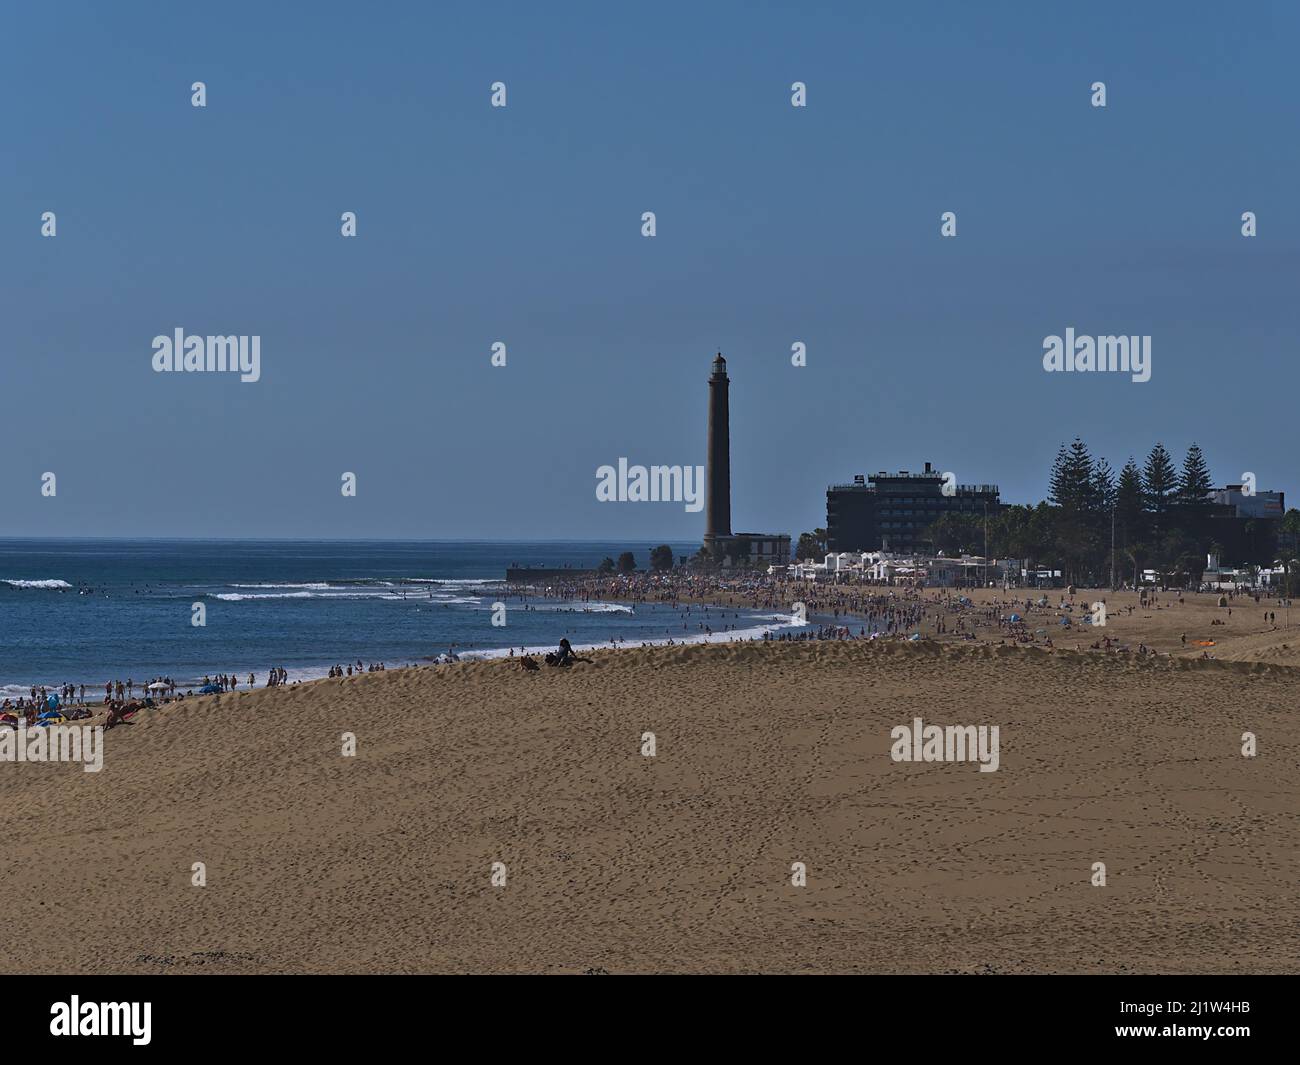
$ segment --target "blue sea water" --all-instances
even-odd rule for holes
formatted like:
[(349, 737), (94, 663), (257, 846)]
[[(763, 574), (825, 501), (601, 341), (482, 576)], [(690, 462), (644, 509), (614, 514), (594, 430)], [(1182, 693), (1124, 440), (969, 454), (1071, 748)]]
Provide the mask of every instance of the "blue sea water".
[[(507, 627), (492, 626), (492, 604), (503, 598), (505, 569), (512, 564), (586, 568), (631, 549), (644, 569), (651, 544), (570, 542), (349, 542), (0, 539), (0, 697), (21, 694), (32, 685), (86, 684), (88, 693), (111, 679), (171, 677), (184, 688), (212, 673), (255, 674), (261, 686), (270, 667), (285, 667), (291, 680), (321, 676), (333, 663), (383, 662), (390, 667), (424, 662), (446, 651), (551, 646), (567, 636), (575, 646), (607, 644), (613, 636), (631, 645), (697, 632), (699, 609), (689, 618), (662, 604), (590, 603), (532, 600), (524, 611), (517, 600), (507, 600)], [(741, 630), (773, 625), (772, 615), (743, 611), (722, 621)], [(206, 607), (206, 626), (191, 625), (193, 603)], [(696, 544), (672, 544), (676, 557), (695, 552)]]

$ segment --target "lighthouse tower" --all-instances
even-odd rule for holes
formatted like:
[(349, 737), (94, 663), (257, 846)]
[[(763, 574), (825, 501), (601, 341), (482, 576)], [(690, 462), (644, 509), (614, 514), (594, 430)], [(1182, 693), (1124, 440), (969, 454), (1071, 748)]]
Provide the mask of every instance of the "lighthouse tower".
[(769, 567), (788, 564), (790, 559), (790, 535), (784, 534), (733, 533), (731, 521), (729, 416), (729, 380), (725, 358), (719, 352), (714, 359), (708, 380), (709, 392), (706, 468), (706, 501), (704, 551), (723, 566)]
[(725, 358), (718, 352), (712, 364), (712, 371), (708, 380), (709, 396), (707, 431), (707, 442), (705, 546), (715, 553), (731, 535), (730, 489), (729, 404), (729, 379), (727, 375)]

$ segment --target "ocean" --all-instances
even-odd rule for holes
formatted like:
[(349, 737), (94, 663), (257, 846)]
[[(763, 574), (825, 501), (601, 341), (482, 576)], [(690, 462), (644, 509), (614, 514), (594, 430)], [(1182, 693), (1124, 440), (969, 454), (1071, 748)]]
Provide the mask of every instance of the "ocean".
[[(384, 662), (389, 668), (425, 663), (453, 649), (458, 655), (504, 653), (507, 647), (552, 648), (565, 636), (577, 647), (700, 637), (701, 608), (687, 615), (664, 604), (590, 603), (534, 599), (524, 611), (518, 599), (506, 599), (506, 627), (492, 626), (493, 603), (503, 599), (505, 570), (509, 565), (591, 568), (630, 549), (643, 569), (648, 561), (650, 543), (534, 542), (407, 542), (0, 539), (0, 698), (25, 694), (32, 685), (86, 684), (88, 696), (110, 679), (144, 681), (167, 675), (185, 690), (213, 673), (236, 673), (243, 688), (251, 671), (261, 687), (271, 666), (287, 669), (291, 681), (324, 676), (332, 664)], [(721, 619), (715, 609), (708, 620), (716, 630), (728, 625), (753, 637), (782, 627), (782, 616), (741, 610)], [(207, 623), (198, 628), (191, 623), (195, 603), (203, 603)], [(671, 544), (677, 557), (695, 552), (697, 544)]]

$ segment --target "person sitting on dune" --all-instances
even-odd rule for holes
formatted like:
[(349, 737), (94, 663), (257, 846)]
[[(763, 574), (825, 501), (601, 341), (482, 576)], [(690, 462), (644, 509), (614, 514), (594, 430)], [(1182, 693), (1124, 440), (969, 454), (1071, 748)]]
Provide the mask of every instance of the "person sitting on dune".
[(577, 656), (574, 652), (568, 639), (562, 637), (557, 653), (547, 655), (548, 664), (559, 666), (569, 666), (576, 662), (590, 663), (590, 659)]
[(526, 671), (536, 671), (540, 668), (535, 660), (530, 655), (525, 655), (520, 660), (520, 666)]

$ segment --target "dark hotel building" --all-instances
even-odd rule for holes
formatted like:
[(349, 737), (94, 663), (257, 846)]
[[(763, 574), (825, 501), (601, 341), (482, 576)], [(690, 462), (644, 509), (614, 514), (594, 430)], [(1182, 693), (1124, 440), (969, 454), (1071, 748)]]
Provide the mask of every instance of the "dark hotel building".
[(714, 559), (725, 564), (782, 565), (789, 563), (791, 542), (789, 534), (731, 533), (729, 423), (729, 381), (724, 357), (719, 352), (713, 361), (711, 374), (708, 380), (709, 394), (707, 433), (706, 504), (704, 548)]
[(997, 485), (955, 485), (955, 494), (948, 496), (943, 493), (944, 476), (927, 462), (923, 472), (879, 473), (868, 478), (858, 475), (852, 484), (831, 485), (827, 491), (827, 536), (829, 552), (842, 552), (884, 550), (901, 554), (928, 552), (932, 548), (925, 531), (945, 513), (995, 514), (1001, 506)]

